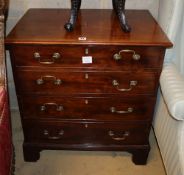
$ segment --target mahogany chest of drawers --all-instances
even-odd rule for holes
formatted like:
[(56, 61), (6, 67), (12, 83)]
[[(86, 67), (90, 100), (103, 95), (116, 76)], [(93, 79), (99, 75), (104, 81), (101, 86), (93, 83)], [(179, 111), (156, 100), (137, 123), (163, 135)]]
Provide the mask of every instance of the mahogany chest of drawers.
[(81, 10), (78, 19), (77, 25), (74, 31), (69, 34), (63, 27), (69, 15), (70, 10), (60, 9), (30, 9), (22, 18), (6, 38), (6, 46), (10, 53), (19, 106), (20, 110), (24, 135), (24, 142), (23, 147), (25, 161), (36, 161), (39, 157), (39, 152), (44, 149), (92, 150), (119, 151), (127, 151), (131, 153), (133, 162), (137, 164), (145, 164), (147, 159), (150, 148), (148, 141), (156, 98), (159, 78), (166, 48), (172, 45), (157, 23), (147, 11), (141, 10), (131, 10), (127, 11), (127, 17), (132, 28), (132, 32), (127, 34), (122, 32), (117, 18), (112, 10)]

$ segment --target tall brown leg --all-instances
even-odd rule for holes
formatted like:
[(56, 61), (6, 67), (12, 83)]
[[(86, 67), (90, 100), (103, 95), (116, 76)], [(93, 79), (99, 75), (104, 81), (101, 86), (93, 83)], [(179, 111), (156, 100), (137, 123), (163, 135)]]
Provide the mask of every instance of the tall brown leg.
[(64, 26), (66, 30), (70, 32), (73, 31), (77, 18), (79, 9), (80, 9), (81, 4), (81, 0), (71, 0), (71, 13), (70, 17), (69, 22), (64, 25), (66, 26)]
[(131, 30), (130, 26), (127, 24), (127, 22), (125, 14), (125, 1), (127, 0), (112, 0), (113, 6), (114, 9), (119, 19), (122, 30), (126, 32), (130, 32)]

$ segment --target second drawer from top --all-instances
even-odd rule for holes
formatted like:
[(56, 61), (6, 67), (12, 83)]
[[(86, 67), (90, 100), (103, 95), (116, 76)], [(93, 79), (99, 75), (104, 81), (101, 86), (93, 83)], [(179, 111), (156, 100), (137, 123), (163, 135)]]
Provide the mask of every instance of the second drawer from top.
[(155, 95), (157, 91), (158, 81), (158, 77), (159, 77), (157, 72), (145, 72), (145, 71), (137, 73), (135, 72), (82, 72), (62, 70), (61, 69), (53, 70), (41, 70), (34, 69), (30, 70), (23, 70), (15, 71), (15, 78), (17, 86), (17, 90), (18, 94), (35, 94), (50, 95), (61, 94), (59, 95), (68, 94), (99, 94), (103, 93), (108, 94), (117, 94), (117, 93), (125, 95), (134, 95), (138, 94), (151, 95)]

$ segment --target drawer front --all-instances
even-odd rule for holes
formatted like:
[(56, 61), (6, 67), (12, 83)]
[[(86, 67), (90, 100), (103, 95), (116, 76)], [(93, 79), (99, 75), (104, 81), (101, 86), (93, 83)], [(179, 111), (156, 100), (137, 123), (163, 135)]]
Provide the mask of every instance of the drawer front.
[(157, 90), (158, 82), (158, 74), (154, 72), (145, 73), (145, 72), (134, 73), (124, 72), (66, 72), (59, 70), (54, 70), (50, 71), (46, 70), (42, 71), (36, 70), (32, 71), (16, 71), (16, 79), (17, 89), (18, 94), (44, 94), (48, 95), (61, 94), (94, 94), (102, 93), (115, 94), (117, 93), (126, 95), (145, 94), (155, 94)]
[[(113, 69), (127, 70), (151, 68), (159, 68), (162, 66), (163, 58), (165, 50), (161, 47), (140, 47), (112, 46), (97, 46), (99, 45), (91, 46), (76, 45), (68, 46), (40, 46), (42, 45), (33, 46), (12, 46), (11, 51), (11, 57), (13, 61), (16, 66), (39, 66), (48, 67), (46, 66), (55, 67), (66, 67), (91, 68), (96, 69), (100, 68)], [(82, 56), (91, 56), (93, 60), (89, 61), (82, 60)]]
[(148, 135), (150, 127), (147, 123), (126, 122), (121, 124), (119, 123), (82, 123), (60, 122), (44, 122), (40, 121), (34, 122), (28, 121), (24, 121), (24, 127), (25, 141), (28, 142), (50, 143), (67, 144), (104, 144), (108, 145), (115, 144), (121, 144), (125, 145), (134, 144), (138, 145), (139, 144), (146, 144), (148, 140)]
[(102, 120), (109, 121), (127, 121), (151, 120), (153, 112), (153, 107), (155, 102), (155, 98), (147, 97), (137, 97), (132, 98), (108, 97), (55, 97), (45, 97), (39, 96), (37, 97), (25, 96), (19, 98), (19, 102), (21, 111), (23, 118), (36, 119), (51, 119), (74, 120), (79, 120), (98, 121)]

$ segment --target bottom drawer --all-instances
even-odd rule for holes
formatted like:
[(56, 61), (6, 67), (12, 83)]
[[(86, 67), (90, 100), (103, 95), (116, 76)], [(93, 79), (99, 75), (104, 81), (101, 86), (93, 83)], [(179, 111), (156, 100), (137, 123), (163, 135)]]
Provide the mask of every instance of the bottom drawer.
[(40, 121), (31, 121), (27, 120), (29, 121), (24, 121), (24, 128), (25, 140), (26, 142), (45, 143), (71, 144), (104, 144), (108, 145), (119, 144), (127, 145), (138, 144), (148, 144), (148, 139), (150, 127), (149, 123), (139, 122), (108, 123), (102, 122), (95, 123), (93, 122), (84, 123), (80, 122), (58, 122), (52, 121), (48, 122)]

